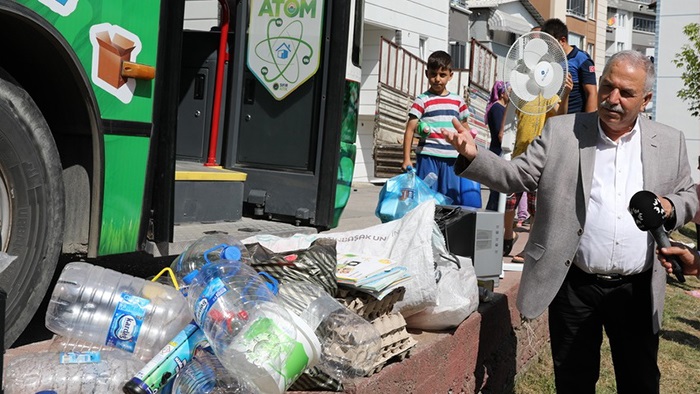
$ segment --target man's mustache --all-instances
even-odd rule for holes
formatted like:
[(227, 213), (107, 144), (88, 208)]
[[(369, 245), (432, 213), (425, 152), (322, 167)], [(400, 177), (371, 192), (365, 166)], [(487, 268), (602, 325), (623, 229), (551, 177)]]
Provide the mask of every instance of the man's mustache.
[(624, 114), (624, 110), (620, 104), (618, 104), (614, 105), (606, 101), (605, 101), (601, 103), (601, 107), (607, 110), (621, 114)]

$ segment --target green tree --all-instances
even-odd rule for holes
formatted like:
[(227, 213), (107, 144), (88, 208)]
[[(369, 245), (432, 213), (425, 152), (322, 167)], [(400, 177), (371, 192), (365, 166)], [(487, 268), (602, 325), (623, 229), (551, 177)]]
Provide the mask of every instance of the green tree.
[(689, 103), (689, 109), (692, 115), (696, 117), (700, 116), (700, 61), (699, 57), (700, 49), (700, 24), (696, 23), (692, 23), (685, 26), (683, 30), (684, 34), (689, 37), (689, 42), (681, 47), (681, 52), (677, 53), (673, 62), (678, 68), (683, 70), (681, 77), (684, 83), (685, 87), (678, 91), (678, 96)]

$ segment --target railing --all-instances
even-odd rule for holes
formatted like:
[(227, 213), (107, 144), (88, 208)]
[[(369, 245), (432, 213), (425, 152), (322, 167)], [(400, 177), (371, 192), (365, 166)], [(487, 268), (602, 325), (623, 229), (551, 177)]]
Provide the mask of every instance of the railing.
[[(378, 78), (378, 82), (397, 91), (407, 95), (412, 99), (429, 88), (429, 82), (425, 74), (427, 63), (402, 47), (387, 39), (382, 36), (380, 46), (380, 57)], [(447, 89), (452, 92), (464, 95), (466, 88), (469, 83), (469, 70), (457, 68), (453, 70), (453, 78), (447, 85)]]
[(425, 75), (425, 61), (382, 36), (380, 47), (380, 57), (378, 79), (380, 83), (393, 88), (412, 97), (413, 97), (425, 90), (428, 86), (428, 81)]
[(485, 91), (490, 91), (496, 79), (497, 58), (495, 54), (485, 46), (476, 40), (472, 38), (470, 52), (470, 65), (469, 69), (473, 71), (470, 76), (470, 85), (475, 86)]

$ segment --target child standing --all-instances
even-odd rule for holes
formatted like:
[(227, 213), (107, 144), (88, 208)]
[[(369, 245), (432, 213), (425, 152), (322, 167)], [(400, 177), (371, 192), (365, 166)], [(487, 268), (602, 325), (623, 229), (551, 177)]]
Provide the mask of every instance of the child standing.
[(468, 108), (462, 97), (447, 90), (446, 86), (453, 76), (451, 55), (443, 51), (436, 51), (429, 56), (425, 73), (430, 85), (428, 91), (418, 95), (409, 111), (409, 117), (404, 134), (402, 170), (406, 170), (412, 163), (410, 157), (414, 135), (420, 120), (424, 124), (419, 128), (420, 140), (416, 150), (416, 174), (423, 179), (431, 172), (437, 174), (437, 181), (432, 188), (451, 198), (454, 205), (467, 205), (477, 208), (481, 207), (480, 195), (478, 195), (478, 207), (474, 200), (474, 182), (456, 175), (453, 169), (458, 153), (449, 143), (445, 141), (439, 129), (443, 128), (454, 130), (451, 119), (456, 118), (468, 129), (467, 121), (469, 116)]

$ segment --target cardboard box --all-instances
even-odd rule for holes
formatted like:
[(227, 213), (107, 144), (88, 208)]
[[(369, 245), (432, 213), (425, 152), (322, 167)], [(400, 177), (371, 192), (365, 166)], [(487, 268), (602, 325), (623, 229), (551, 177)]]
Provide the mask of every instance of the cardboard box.
[(118, 89), (128, 81), (121, 74), (122, 62), (130, 60), (131, 53), (135, 47), (135, 43), (115, 32), (113, 40), (107, 31), (103, 31), (96, 34), (96, 38), (99, 45), (97, 72), (98, 78)]

